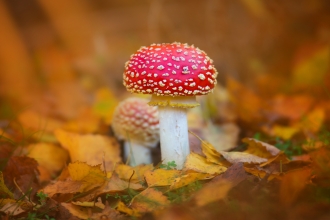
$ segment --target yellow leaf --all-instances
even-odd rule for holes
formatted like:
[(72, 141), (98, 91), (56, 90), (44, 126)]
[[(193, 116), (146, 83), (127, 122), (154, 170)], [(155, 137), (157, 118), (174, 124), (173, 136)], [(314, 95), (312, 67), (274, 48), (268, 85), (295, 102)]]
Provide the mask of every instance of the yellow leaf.
[(274, 146), (257, 140), (252, 138), (245, 138), (241, 141), (243, 142), (247, 144), (248, 144), (247, 150), (243, 152), (248, 153), (264, 158), (270, 158), (280, 153), (280, 150)]
[(94, 113), (102, 118), (106, 124), (110, 125), (114, 111), (115, 107), (117, 106), (118, 102), (114, 95), (112, 93), (108, 88), (102, 88), (98, 90), (95, 95), (95, 102), (93, 106), (93, 109)]
[(71, 161), (80, 161), (85, 162), (91, 165), (103, 164), (103, 160), (107, 170), (112, 170), (114, 164), (121, 161), (120, 154), (120, 148), (118, 142), (113, 138), (101, 135), (94, 135), (90, 134), (82, 135), (61, 130), (56, 130), (55, 135), (63, 147), (68, 150), (70, 155)]
[(118, 205), (117, 206), (117, 210), (119, 211), (127, 214), (134, 217), (140, 217), (141, 215), (138, 211), (127, 207), (123, 202), (119, 201)]
[(85, 207), (97, 207), (101, 209), (104, 209), (105, 207), (105, 206), (102, 202), (101, 198), (99, 197), (97, 202), (86, 202), (88, 201), (80, 202), (81, 201), (71, 202), (71, 203), (78, 206)]
[(114, 172), (109, 180), (103, 190), (103, 193), (109, 193), (120, 192), (124, 191), (129, 188), (133, 190), (143, 190), (145, 187), (138, 183), (135, 183), (126, 181), (119, 178), (116, 172)]
[(68, 170), (70, 175), (73, 181), (80, 181), (84, 184), (81, 186), (81, 190), (86, 191), (95, 187), (103, 185), (106, 180), (106, 174), (100, 169), (100, 165), (96, 166), (92, 166), (85, 164), (87, 163), (79, 162), (69, 163)]
[(136, 210), (140, 212), (151, 212), (157, 210), (155, 209), (163, 208), (168, 205), (170, 204), (170, 203), (166, 196), (164, 196), (161, 192), (156, 190), (152, 188), (147, 188), (147, 189), (143, 191), (132, 199), (131, 206), (134, 210)]
[(255, 155), (243, 152), (227, 152), (221, 151), (222, 156), (229, 162), (233, 164), (242, 162), (245, 163), (255, 163), (259, 164), (267, 161), (267, 159), (256, 156)]
[[(153, 169), (153, 164), (141, 165), (133, 167), (123, 164), (117, 164), (115, 168), (115, 172), (119, 175), (120, 178), (125, 180), (129, 180), (132, 182), (144, 182), (144, 174), (145, 172)], [(133, 173), (133, 177), (132, 175)]]
[(184, 170), (193, 170), (197, 172), (203, 173), (214, 174), (219, 174), (225, 172), (227, 168), (224, 166), (223, 166), (208, 162), (205, 157), (202, 156), (193, 152), (189, 154), (184, 165)]
[(213, 146), (213, 145), (205, 141), (202, 141), (201, 145), (203, 154), (206, 156), (206, 160), (213, 163), (220, 164), (222, 165), (220, 161), (220, 157), (221, 157), (220, 153), (216, 151), (216, 150)]
[(152, 186), (170, 186), (176, 178), (177, 178), (181, 175), (181, 171), (177, 170), (171, 170), (157, 169), (153, 171), (147, 171), (144, 175), (149, 187)]
[(209, 174), (201, 173), (188, 173), (179, 177), (175, 178), (170, 187), (171, 190), (173, 190), (190, 184), (198, 180), (203, 180), (213, 178), (214, 176)]
[(63, 169), (69, 158), (68, 152), (62, 148), (53, 144), (49, 143), (36, 143), (38, 144), (33, 144), (28, 146), (29, 151), (28, 156), (35, 159), (38, 163), (41, 166), (45, 168), (49, 171), (51, 175)]

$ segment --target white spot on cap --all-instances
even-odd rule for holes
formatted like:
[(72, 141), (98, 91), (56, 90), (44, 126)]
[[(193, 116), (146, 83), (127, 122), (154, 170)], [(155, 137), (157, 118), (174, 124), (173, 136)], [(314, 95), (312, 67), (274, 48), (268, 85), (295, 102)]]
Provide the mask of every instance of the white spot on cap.
[(199, 79), (204, 80), (205, 79), (205, 75), (204, 74), (200, 74), (198, 75)]

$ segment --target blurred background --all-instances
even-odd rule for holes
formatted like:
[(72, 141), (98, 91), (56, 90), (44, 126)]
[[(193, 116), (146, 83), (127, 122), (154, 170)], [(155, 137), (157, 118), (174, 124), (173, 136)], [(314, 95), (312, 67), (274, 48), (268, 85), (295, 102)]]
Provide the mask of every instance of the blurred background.
[(122, 84), (123, 65), (138, 48), (154, 43), (171, 42), (176, 41), (195, 45), (206, 52), (212, 58), (219, 73), (219, 86), (226, 87), (228, 77), (235, 79), (264, 99), (280, 92), (300, 92), (315, 95), (324, 95), (324, 89), (329, 85), (330, 2), (326, 0), (275, 1), (255, 0), (200, 0), (114, 0), (110, 1), (62, 0), (51, 1), (45, 0), (0, 0), (0, 87), (1, 113), (2, 117), (11, 116), (12, 110), (33, 109), (41, 114), (54, 116), (64, 119), (74, 118), (79, 112), (81, 108), (92, 103), (97, 90), (101, 88), (110, 88), (112, 96), (119, 100), (128, 95)]

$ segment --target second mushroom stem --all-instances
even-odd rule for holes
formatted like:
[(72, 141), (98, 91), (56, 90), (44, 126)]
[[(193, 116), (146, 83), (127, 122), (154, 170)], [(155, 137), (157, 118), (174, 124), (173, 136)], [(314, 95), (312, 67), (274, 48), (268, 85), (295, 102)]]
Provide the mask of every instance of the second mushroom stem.
[(173, 161), (177, 164), (177, 169), (182, 169), (184, 165), (186, 159), (190, 152), (188, 135), (187, 114), (187, 110), (184, 108), (176, 108), (168, 106), (164, 107), (158, 106), (159, 112), (160, 134), (160, 138), (161, 154), (163, 163), (166, 164), (169, 162)]

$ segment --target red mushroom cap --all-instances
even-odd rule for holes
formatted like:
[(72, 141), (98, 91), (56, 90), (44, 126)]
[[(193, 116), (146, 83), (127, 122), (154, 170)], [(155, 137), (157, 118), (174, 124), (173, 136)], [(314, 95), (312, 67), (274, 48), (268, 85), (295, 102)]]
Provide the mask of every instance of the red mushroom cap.
[(124, 75), (124, 84), (128, 91), (135, 93), (152, 94), (163, 96), (189, 96), (204, 95), (211, 92), (217, 82), (216, 78), (217, 72), (213, 64), (213, 61), (207, 56), (205, 52), (193, 46), (189, 46), (185, 44), (175, 42), (175, 43), (152, 44), (150, 47), (141, 47), (136, 53), (132, 55), (130, 60), (126, 63)]
[[(154, 147), (159, 140), (159, 124), (158, 111), (156, 107), (150, 106), (147, 104), (147, 100), (140, 98), (128, 98), (120, 103), (115, 110), (113, 116), (112, 123), (112, 127), (115, 134), (118, 138), (133, 142), (149, 147)], [(129, 140), (126, 139), (129, 138)]]

